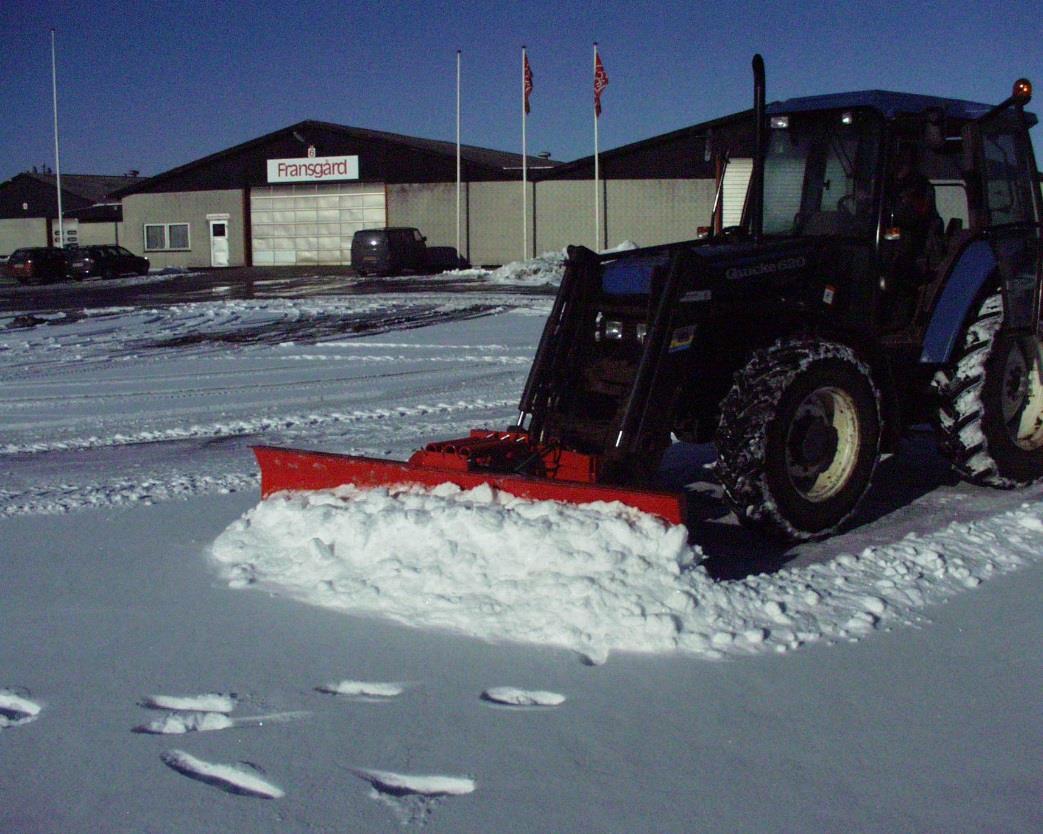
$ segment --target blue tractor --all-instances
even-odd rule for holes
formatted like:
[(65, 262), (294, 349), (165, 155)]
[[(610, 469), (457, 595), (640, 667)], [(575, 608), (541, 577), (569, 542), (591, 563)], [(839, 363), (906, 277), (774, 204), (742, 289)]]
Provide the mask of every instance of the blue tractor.
[(851, 516), (870, 483), (881, 452), (894, 450), (903, 430), (926, 421), (936, 424), (942, 450), (961, 476), (992, 487), (1014, 487), (1043, 477), (1043, 364), (1040, 339), (1042, 202), (1028, 130), (1037, 120), (1023, 109), (1032, 95), (1029, 82), (1019, 79), (1010, 98), (997, 105), (878, 91), (819, 96), (765, 104), (763, 60), (755, 56), (754, 164), (742, 223), (693, 241), (600, 255), (581, 247), (570, 247), (566, 273), (522, 398), (519, 424), (535, 446), (582, 454), (596, 461), (596, 482), (637, 487), (654, 484), (654, 472), (672, 437), (717, 445), (716, 471), (731, 509), (745, 525), (792, 540), (826, 536)]

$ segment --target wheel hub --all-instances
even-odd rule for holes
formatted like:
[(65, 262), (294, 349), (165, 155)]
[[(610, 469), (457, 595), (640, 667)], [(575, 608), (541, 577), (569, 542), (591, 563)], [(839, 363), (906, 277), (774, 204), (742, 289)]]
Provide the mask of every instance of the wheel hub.
[(823, 419), (824, 415), (816, 416), (806, 415), (795, 423), (791, 436), (792, 441), (791, 452), (793, 463), (798, 467), (805, 469), (808, 474), (821, 472), (828, 468), (836, 453), (838, 441), (838, 432)]
[(1038, 341), (1033, 341), (1029, 344), (1022, 342), (1012, 345), (1005, 362), (1000, 399), (1003, 420), (1011, 441), (1021, 449), (1033, 451), (1043, 446), (1043, 382), (1040, 375), (1043, 362)]
[(850, 393), (839, 388), (823, 387), (811, 392), (797, 407), (786, 436), (786, 466), (791, 483), (805, 499), (814, 503), (822, 502), (836, 495), (848, 482), (854, 472), (858, 459), (861, 434), (856, 405)]

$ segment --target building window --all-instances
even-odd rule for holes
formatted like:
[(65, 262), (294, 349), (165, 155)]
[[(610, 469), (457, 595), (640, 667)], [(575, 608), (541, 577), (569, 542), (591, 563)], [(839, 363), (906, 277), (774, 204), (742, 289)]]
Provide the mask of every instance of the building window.
[(145, 224), (144, 233), (145, 251), (186, 251), (190, 249), (189, 224), (185, 223), (173, 223), (169, 224)]

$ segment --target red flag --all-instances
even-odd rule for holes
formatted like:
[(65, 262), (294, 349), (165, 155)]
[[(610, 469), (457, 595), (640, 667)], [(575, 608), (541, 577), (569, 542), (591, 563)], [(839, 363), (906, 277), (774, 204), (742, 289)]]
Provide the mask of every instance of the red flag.
[(599, 54), (596, 54), (595, 62), (594, 83), (594, 103), (596, 116), (600, 116), (601, 112), (601, 94), (604, 89), (609, 83), (609, 79), (601, 61)]
[(530, 108), (529, 97), (533, 88), (533, 76), (526, 53), (524, 56), (523, 76), (524, 86), (524, 109), (526, 114), (530, 113)]

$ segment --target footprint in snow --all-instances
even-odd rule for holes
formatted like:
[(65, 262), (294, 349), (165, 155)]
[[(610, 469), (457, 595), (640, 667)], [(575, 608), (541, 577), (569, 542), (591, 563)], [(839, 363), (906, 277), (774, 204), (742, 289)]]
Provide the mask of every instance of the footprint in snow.
[(547, 708), (560, 706), (566, 700), (565, 696), (554, 692), (535, 690), (525, 690), (508, 687), (496, 687), (485, 690), (482, 694), (482, 700), (499, 705), (515, 707), (534, 707)]
[(389, 806), (403, 825), (420, 825), (429, 817), (437, 804), (446, 797), (470, 794), (475, 790), (476, 784), (472, 778), (440, 775), (414, 775), (367, 769), (351, 769), (354, 774), (372, 786), (370, 797)]
[(234, 710), (238, 702), (238, 696), (234, 693), (226, 694), (212, 693), (198, 695), (180, 696), (157, 695), (147, 696), (140, 701), (140, 706), (150, 709), (188, 712), (211, 713), (229, 713)]
[(317, 686), (316, 691), (323, 693), (350, 697), (354, 700), (373, 702), (386, 701), (401, 695), (405, 688), (402, 684), (382, 682), (371, 682), (348, 680)]
[(41, 705), (18, 693), (9, 689), (0, 689), (0, 730), (22, 725), (35, 720), (41, 710)]
[(231, 765), (210, 763), (197, 758), (183, 751), (174, 749), (164, 752), (160, 758), (170, 768), (188, 777), (233, 794), (268, 799), (280, 798), (285, 795), (284, 791), (263, 777), (263, 770), (251, 763), (242, 762)]

